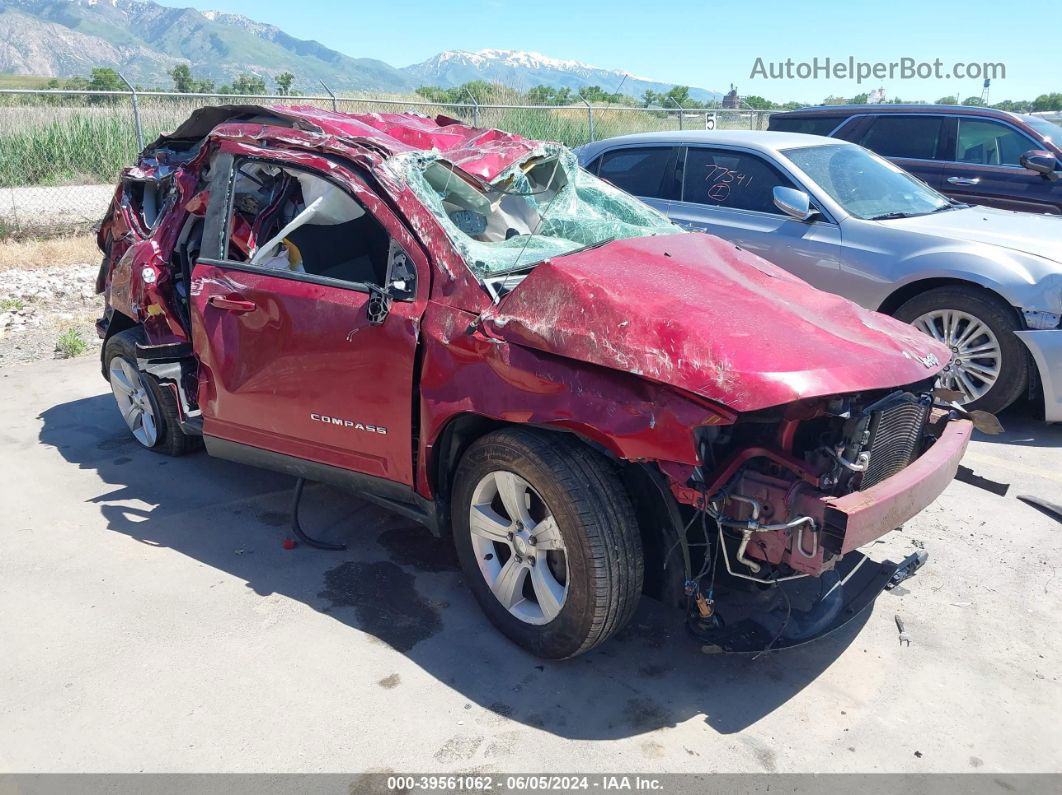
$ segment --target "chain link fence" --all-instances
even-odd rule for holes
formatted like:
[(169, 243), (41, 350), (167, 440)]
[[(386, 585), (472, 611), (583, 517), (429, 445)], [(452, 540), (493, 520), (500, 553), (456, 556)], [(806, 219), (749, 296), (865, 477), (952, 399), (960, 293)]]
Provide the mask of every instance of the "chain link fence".
[(766, 129), (770, 112), (748, 110), (639, 108), (624, 106), (546, 106), (466, 104), (438, 104), (416, 99), (330, 96), (255, 96), (137, 92), (36, 91), (0, 89), (0, 238), (52, 235), (91, 229), (104, 214), (121, 168), (134, 162), (143, 143), (172, 130), (195, 109), (210, 105), (241, 103), (310, 105), (346, 113), (414, 112), (429, 116), (444, 114), (477, 126), (493, 127), (535, 139), (557, 141), (573, 147), (590, 141), (635, 132), (688, 129)]

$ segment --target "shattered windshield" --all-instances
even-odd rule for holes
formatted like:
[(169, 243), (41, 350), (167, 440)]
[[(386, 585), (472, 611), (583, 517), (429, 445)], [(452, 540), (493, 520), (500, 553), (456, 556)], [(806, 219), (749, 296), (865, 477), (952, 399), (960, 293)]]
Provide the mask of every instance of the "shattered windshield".
[(558, 145), (545, 145), (532, 155), (502, 172), (489, 185), (451, 165), (437, 153), (414, 152), (393, 157), (387, 162), (390, 169), (406, 183), (439, 220), (451, 240), (479, 278), (484, 278), (530, 266), (543, 260), (618, 239), (681, 232), (664, 215), (579, 168), (574, 153)]

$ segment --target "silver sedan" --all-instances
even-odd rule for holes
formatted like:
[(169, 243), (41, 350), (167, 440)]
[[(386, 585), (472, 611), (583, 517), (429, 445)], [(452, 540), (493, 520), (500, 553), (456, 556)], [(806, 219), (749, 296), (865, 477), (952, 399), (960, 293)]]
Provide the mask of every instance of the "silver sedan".
[(954, 355), (944, 374), (944, 385), (961, 392), (968, 407), (998, 412), (1034, 386), (1042, 388), (1048, 421), (1062, 421), (1062, 218), (963, 205), (941, 195), (895, 165), (856, 145), (812, 135), (770, 132), (694, 131), (640, 134), (594, 142), (578, 149), (581, 162), (592, 172), (643, 199), (685, 228), (705, 231), (741, 245), (820, 288), (907, 321), (949, 345)]

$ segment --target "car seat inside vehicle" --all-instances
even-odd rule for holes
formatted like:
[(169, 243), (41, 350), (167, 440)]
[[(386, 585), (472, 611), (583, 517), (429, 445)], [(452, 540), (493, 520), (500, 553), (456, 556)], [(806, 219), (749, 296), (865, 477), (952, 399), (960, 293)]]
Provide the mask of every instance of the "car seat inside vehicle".
[(485, 193), (482, 188), (471, 185), (446, 161), (435, 161), (425, 169), (425, 180), (438, 193), (443, 208), (449, 218), (462, 233), (479, 242), (496, 243), (545, 231), (542, 224), (545, 213), (552, 200), (567, 183), (566, 176), (555, 159), (530, 161), (518, 175), (514, 175), (505, 185), (490, 186)]
[(390, 238), (384, 227), (345, 190), (333, 182), (301, 169), (289, 169), (267, 163), (248, 162), (241, 164), (237, 174), (230, 227), (230, 257), (267, 269), (317, 275), (353, 283), (385, 284)]

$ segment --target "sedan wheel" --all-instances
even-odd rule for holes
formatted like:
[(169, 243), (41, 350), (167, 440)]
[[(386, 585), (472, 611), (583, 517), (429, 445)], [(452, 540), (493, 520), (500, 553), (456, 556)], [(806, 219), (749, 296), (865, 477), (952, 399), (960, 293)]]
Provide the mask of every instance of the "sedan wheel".
[(973, 315), (957, 310), (935, 310), (917, 317), (913, 322), (916, 328), (931, 336), (951, 349), (953, 357), (941, 373), (941, 386), (960, 391), (964, 397), (963, 403), (968, 404), (984, 396), (995, 386), (1001, 372), (1002, 352), (999, 340), (989, 327)]
[(492, 471), (481, 478), (474, 490), (469, 515), (469, 529), (480, 572), (494, 596), (511, 615), (526, 623), (536, 625), (548, 623), (557, 617), (567, 598), (568, 568), (565, 546), (555, 519), (537, 491), (525, 480), (511, 471)]
[(158, 441), (157, 420), (148, 390), (137, 369), (119, 355), (110, 360), (109, 379), (116, 402), (123, 418), (133, 435), (144, 447), (153, 448)]
[(982, 288), (971, 285), (946, 285), (927, 290), (910, 298), (895, 310), (895, 317), (909, 323), (949, 348), (952, 358), (939, 373), (938, 382), (942, 387), (955, 390), (963, 396), (959, 401), (966, 409), (998, 412), (1010, 405), (1023, 393), (1029, 382), (1029, 354), (1014, 332), (1019, 328), (1017, 311), (997, 296)]

